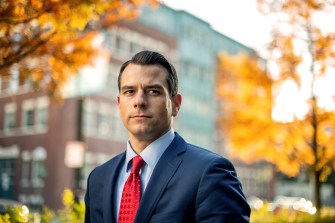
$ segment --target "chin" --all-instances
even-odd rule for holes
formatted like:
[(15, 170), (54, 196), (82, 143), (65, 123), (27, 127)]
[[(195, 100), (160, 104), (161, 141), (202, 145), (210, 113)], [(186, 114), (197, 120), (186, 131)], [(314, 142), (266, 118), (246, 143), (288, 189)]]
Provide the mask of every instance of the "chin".
[(158, 132), (156, 131), (140, 131), (138, 132), (134, 134), (133, 134), (137, 139), (145, 141), (153, 141), (159, 137), (161, 135), (156, 133)]

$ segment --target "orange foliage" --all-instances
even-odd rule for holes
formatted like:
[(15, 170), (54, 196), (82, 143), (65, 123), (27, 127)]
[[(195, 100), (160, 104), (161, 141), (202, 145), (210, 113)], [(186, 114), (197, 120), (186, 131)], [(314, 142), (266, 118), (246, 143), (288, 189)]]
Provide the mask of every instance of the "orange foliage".
[(219, 123), (220, 129), (222, 129), (230, 150), (230, 155), (237, 157), (246, 162), (251, 162), (265, 159), (271, 162), (276, 155), (276, 144), (273, 132), (277, 132), (275, 124), (271, 119), (272, 105), (272, 95), (271, 91), (272, 85), (272, 81), (268, 76), (264, 67), (254, 58), (242, 54), (232, 57), (222, 54), (219, 56), (219, 68), (217, 94), (219, 98), (223, 101), (220, 111)]
[[(269, 45), (270, 59), (276, 63), (278, 70), (278, 75), (272, 81), (267, 75), (264, 68), (260, 67), (254, 59), (243, 56), (230, 57), (222, 55), (219, 61), (218, 95), (224, 102), (221, 112), (220, 127), (224, 129), (232, 153), (245, 161), (265, 160), (274, 163), (279, 170), (291, 176), (297, 175), (301, 169), (308, 170), (314, 177), (315, 195), (317, 208), (321, 207), (320, 196), (320, 183), (326, 180), (328, 176), (335, 168), (335, 111), (320, 106), (321, 96), (315, 90), (316, 82), (325, 75), (329, 75), (328, 68), (335, 66), (335, 31), (324, 31), (315, 20), (315, 14), (326, 13), (335, 9), (335, 2), (331, 0), (258, 0), (258, 7), (274, 21), (272, 35), (272, 40)], [(288, 123), (276, 123), (271, 119), (272, 101), (271, 87), (280, 85), (289, 80), (295, 82), (300, 89), (304, 89), (307, 96), (306, 102), (309, 108), (304, 117), (296, 118)], [(328, 98), (334, 99), (328, 103), (335, 103), (335, 95), (328, 95)], [(266, 94), (262, 97), (256, 93), (260, 90)]]
[(100, 52), (98, 48), (94, 46), (93, 42), (97, 35), (97, 31), (103, 24), (103, 27), (109, 26), (119, 19), (129, 19), (134, 18), (137, 14), (137, 8), (145, 3), (157, 4), (157, 0), (132, 0), (128, 1), (116, 0), (84, 0), (74, 1), (52, 0), (2, 0), (0, 10), (0, 74), (3, 79), (9, 79), (11, 71), (16, 70), (20, 71), (20, 80), (31, 79), (37, 88), (47, 89), (57, 96), (60, 89), (69, 78), (71, 76), (76, 74), (79, 68), (88, 63), (91, 63), (93, 58)]
[[(321, 13), (326, 14), (335, 10), (335, 2), (330, 0), (285, 0), (280, 2), (273, 0), (258, 0), (259, 6), (263, 12), (275, 19), (277, 23), (272, 32), (272, 41), (269, 48), (273, 55), (272, 59), (276, 62), (279, 68), (279, 75), (278, 80), (283, 82), (289, 79), (295, 80), (297, 85), (306, 84), (312, 87), (303, 89), (310, 89), (307, 95), (311, 96), (306, 101), (309, 105), (309, 110), (304, 119), (285, 124), (296, 131), (293, 131), (295, 135), (294, 140), (299, 139), (300, 143), (295, 146), (295, 150), (305, 151), (312, 151), (312, 159), (306, 162), (312, 172), (320, 172), (322, 177), (329, 174), (329, 167), (335, 168), (335, 153), (332, 133), (335, 129), (335, 123), (334, 119), (335, 111), (331, 111), (319, 106), (320, 97), (315, 90), (315, 85), (319, 78), (327, 74), (327, 68), (335, 66), (335, 31), (326, 31), (321, 28), (319, 23), (315, 22), (315, 16)], [(301, 83), (302, 76), (310, 75), (309, 82)], [(299, 71), (299, 67), (304, 66), (308, 68), (303, 72)], [(330, 98), (335, 95), (329, 95)], [(334, 100), (328, 103), (334, 103)]]
[[(273, 163), (280, 171), (292, 176), (297, 175), (301, 168), (312, 166), (315, 162), (315, 157), (310, 142), (314, 131), (310, 114), (306, 114), (305, 119), (301, 120), (297, 119), (288, 123), (275, 122), (271, 117), (273, 102), (272, 87), (275, 82), (269, 77), (264, 67), (254, 58), (249, 57), (245, 55), (239, 55), (232, 57), (222, 54), (219, 58), (218, 90), (217, 95), (223, 102), (220, 108), (219, 127), (222, 129), (228, 145), (230, 155), (246, 162), (252, 162), (263, 160)], [(335, 137), (333, 133), (335, 129), (335, 114), (319, 109), (318, 114), (319, 129), (318, 130), (318, 142), (320, 146), (320, 157), (318, 165), (322, 168), (334, 162), (335, 154)]]

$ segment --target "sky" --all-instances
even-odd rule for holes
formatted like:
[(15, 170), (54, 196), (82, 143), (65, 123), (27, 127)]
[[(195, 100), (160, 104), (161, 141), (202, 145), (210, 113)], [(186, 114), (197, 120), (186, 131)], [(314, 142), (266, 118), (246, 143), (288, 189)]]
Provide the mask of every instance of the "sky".
[(203, 0), (162, 0), (163, 3), (172, 8), (177, 9), (184, 10), (196, 16), (209, 23), (214, 29), (231, 38), (247, 46), (260, 51), (262, 50), (269, 39), (269, 24), (265, 18), (257, 9), (256, 0)]

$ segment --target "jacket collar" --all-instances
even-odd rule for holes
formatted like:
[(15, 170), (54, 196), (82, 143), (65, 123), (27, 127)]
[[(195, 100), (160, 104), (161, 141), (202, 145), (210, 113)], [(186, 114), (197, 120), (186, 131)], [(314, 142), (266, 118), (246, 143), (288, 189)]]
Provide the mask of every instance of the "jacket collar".
[(104, 223), (116, 223), (117, 221), (115, 217), (114, 211), (115, 209), (114, 205), (116, 185), (118, 174), (121, 170), (122, 166), (124, 163), (126, 155), (126, 153), (125, 152), (113, 158), (108, 164), (110, 165), (105, 169), (109, 172), (106, 174), (104, 191), (103, 204), (103, 209)]
[(179, 167), (182, 162), (182, 158), (179, 157), (180, 154), (186, 151), (186, 143), (179, 134), (175, 133), (176, 134), (174, 139), (163, 154), (156, 166), (153, 172), (149, 181), (146, 189), (141, 199), (138, 211), (134, 223), (145, 223), (150, 221), (150, 217), (165, 189), (168, 183), (175, 173)]

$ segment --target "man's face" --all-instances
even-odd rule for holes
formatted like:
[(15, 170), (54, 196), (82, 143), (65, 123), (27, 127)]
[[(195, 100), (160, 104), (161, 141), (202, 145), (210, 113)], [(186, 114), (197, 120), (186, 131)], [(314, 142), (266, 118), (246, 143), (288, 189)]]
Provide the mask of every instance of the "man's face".
[(134, 138), (137, 140), (151, 142), (153, 141), (168, 131), (172, 125), (172, 117), (177, 115), (179, 109), (181, 104), (181, 97), (179, 94), (170, 99), (168, 85), (166, 78), (167, 76), (167, 72), (165, 68), (159, 65), (139, 65), (130, 63), (125, 69), (121, 77), (120, 88), (120, 94), (118, 97), (118, 105), (121, 118), (128, 131), (130, 139)]

